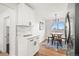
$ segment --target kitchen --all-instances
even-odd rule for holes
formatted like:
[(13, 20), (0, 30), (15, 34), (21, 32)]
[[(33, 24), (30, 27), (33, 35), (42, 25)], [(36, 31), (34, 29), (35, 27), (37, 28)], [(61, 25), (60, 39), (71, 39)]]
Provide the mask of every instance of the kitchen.
[[(75, 28), (74, 20), (75, 18), (75, 5), (74, 3), (68, 4), (70, 3), (54, 3), (56, 4), (52, 3), (14, 3), (8, 4), (10, 3), (6, 3), (4, 4), (0, 4), (1, 8), (0, 9), (2, 13), (1, 12), (0, 18), (3, 20), (0, 20), (1, 24), (0, 26), (1, 28), (0, 32), (1, 34), (0, 38), (1, 37), (0, 41), (1, 39), (0, 47), (0, 51), (5, 52), (6, 52), (7, 48), (9, 49), (9, 56), (33, 56), (39, 51), (41, 42), (44, 42), (42, 41), (47, 40), (50, 35), (51, 31), (50, 25), (52, 24), (56, 14), (58, 15), (57, 17), (59, 18), (60, 17), (61, 20), (65, 22), (65, 18), (68, 11), (72, 13), (69, 14), (71, 15), (70, 18), (72, 19), (71, 24), (71, 35), (73, 36), (72, 38), (74, 38), (75, 34), (74, 31), (75, 33), (75, 29), (73, 29), (73, 27)], [(71, 50), (71, 48), (70, 49), (70, 50), (67, 50), (66, 50), (64, 55), (74, 55), (75, 53), (74, 51), (76, 50), (72, 49), (72, 51)], [(65, 48), (67, 48), (67, 45), (69, 43), (67, 43)], [(8, 26), (10, 28), (5, 28)], [(76, 47), (74, 46), (73, 46), (74, 49)], [(8, 41), (8, 45), (7, 47), (7, 43)], [(7, 31), (8, 33), (8, 34), (6, 33)], [(67, 51), (68, 53), (66, 54)], [(75, 43), (73, 44), (75, 45)], [(65, 33), (64, 34), (65, 36)], [(70, 47), (69, 45), (68, 46)], [(71, 52), (69, 52), (70, 51), (71, 51)]]

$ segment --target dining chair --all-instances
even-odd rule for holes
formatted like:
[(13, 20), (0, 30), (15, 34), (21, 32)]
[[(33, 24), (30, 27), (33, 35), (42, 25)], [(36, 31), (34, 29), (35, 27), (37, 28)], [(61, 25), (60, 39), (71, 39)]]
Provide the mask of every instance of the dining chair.
[(53, 46), (54, 37), (52, 33), (51, 37), (48, 37), (48, 44), (50, 39), (51, 39), (51, 42)]

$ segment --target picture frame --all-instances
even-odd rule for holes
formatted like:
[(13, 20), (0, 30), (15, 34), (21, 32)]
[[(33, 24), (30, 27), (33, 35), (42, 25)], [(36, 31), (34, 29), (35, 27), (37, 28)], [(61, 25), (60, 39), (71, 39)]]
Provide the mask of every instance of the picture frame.
[(43, 21), (40, 21), (39, 24), (39, 30), (44, 30), (44, 26), (45, 28), (44, 24), (45, 25)]

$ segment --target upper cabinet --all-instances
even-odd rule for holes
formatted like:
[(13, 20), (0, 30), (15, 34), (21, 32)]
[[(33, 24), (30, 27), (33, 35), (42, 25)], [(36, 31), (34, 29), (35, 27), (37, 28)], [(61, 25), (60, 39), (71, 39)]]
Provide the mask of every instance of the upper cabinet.
[(28, 25), (26, 26), (32, 25), (32, 22), (34, 18), (34, 14), (32, 8), (29, 7), (25, 4), (19, 4), (18, 7), (18, 18), (17, 25)]

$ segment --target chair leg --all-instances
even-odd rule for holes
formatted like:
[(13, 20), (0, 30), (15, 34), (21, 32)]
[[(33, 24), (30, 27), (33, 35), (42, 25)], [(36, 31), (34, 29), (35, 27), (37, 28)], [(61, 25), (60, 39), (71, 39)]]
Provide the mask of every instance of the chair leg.
[(59, 43), (62, 48), (62, 42), (63, 41), (59, 40)]
[(48, 38), (48, 44), (49, 42), (49, 36)]
[(53, 44), (53, 38), (52, 40), (52, 46)]
[(57, 40), (57, 50), (59, 45), (58, 41)]

